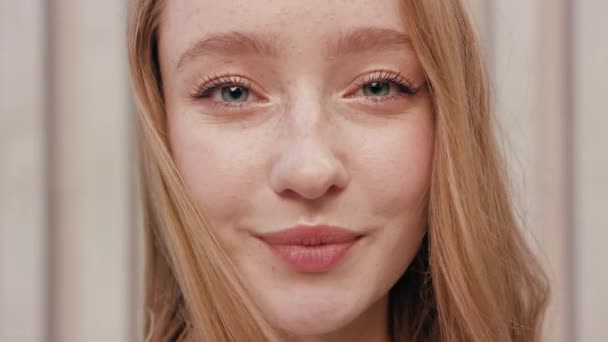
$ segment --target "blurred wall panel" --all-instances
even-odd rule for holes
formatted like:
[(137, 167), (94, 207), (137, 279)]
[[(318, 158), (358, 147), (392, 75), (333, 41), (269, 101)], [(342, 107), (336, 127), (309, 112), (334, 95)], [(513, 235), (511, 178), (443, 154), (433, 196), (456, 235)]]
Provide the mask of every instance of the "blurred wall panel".
[(130, 107), (126, 60), (125, 26), (126, 22), (126, 2), (119, 0), (106, 1), (86, 0), (59, 0), (49, 2), (51, 23), (51, 50), (53, 65), (54, 131), (56, 184), (53, 244), (55, 268), (54, 284), (53, 333), (54, 341), (64, 342), (131, 341), (132, 292), (131, 215), (132, 186), (130, 177), (132, 164), (130, 149)]
[[(492, 81), (491, 87), (494, 103), (494, 111), (497, 121), (501, 143), (505, 149), (512, 180), (518, 210), (525, 221), (530, 219), (530, 211), (534, 194), (528, 190), (534, 181), (533, 174), (533, 137), (536, 132), (533, 123), (535, 101), (537, 100), (537, 61), (538, 51), (535, 47), (538, 37), (536, 22), (538, 14), (533, 2), (526, 0), (515, 0), (511, 1), (494, 1), (492, 7), (492, 37), (490, 43), (492, 52), (490, 61)], [(533, 228), (529, 222), (524, 222), (526, 228)], [(518, 25), (512, 25), (516, 21)]]
[(552, 287), (552, 296), (545, 326), (544, 340), (554, 342), (571, 342), (573, 335), (571, 296), (572, 292), (571, 269), (572, 247), (571, 177), (568, 166), (571, 129), (568, 125), (569, 120), (568, 101), (565, 96), (569, 90), (568, 33), (571, 27), (567, 14), (568, 0), (548, 0), (530, 1), (526, 0), (498, 1), (489, 1), (486, 21), (491, 22), (490, 55), (489, 64), (492, 68), (495, 111), (500, 129), (504, 138), (504, 146), (511, 175), (512, 189), (520, 218), (529, 239), (539, 253), (549, 276)]
[(572, 240), (575, 233), (573, 222), (572, 200), (573, 182), (570, 165), (572, 161), (571, 150), (573, 132), (571, 125), (573, 99), (569, 95), (572, 90), (572, 79), (571, 40), (572, 22), (568, 16), (569, 0), (544, 0), (536, 2), (538, 38), (532, 48), (537, 49), (536, 70), (534, 84), (536, 95), (536, 99), (530, 119), (530, 124), (535, 128), (531, 148), (534, 156), (529, 168), (533, 173), (533, 182), (530, 190), (534, 192), (531, 219), (539, 242), (552, 288), (552, 296), (545, 326), (545, 341), (573, 341), (575, 327), (574, 323), (573, 302), (572, 258), (574, 253)]
[(46, 189), (45, 134), (44, 130), (46, 93), (46, 77), (44, 65), (45, 53), (45, 34), (44, 1), (36, 0), (0, 1), (0, 90), (0, 341), (38, 342), (46, 340), (46, 278)]
[(607, 269), (608, 253), (608, 75), (608, 22), (605, 17), (608, 12), (608, 1), (578, 0), (573, 2), (573, 15), (575, 24), (573, 53), (574, 57), (574, 91), (567, 96), (575, 98), (574, 109), (574, 170), (576, 190), (574, 198), (576, 233), (576, 249), (573, 278), (575, 280), (576, 304), (575, 308), (577, 329), (576, 341), (599, 342), (608, 340), (608, 273)]

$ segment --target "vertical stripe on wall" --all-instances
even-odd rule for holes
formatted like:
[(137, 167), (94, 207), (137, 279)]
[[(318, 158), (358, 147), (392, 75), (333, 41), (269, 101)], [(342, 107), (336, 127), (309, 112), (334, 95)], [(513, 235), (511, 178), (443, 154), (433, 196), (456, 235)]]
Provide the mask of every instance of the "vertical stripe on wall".
[(45, 82), (44, 61), (46, 56), (44, 36), (45, 14), (44, 2), (38, 0), (0, 1), (0, 239), (0, 341), (46, 341), (46, 287), (46, 235), (45, 128)]
[(523, 0), (509, 1), (486, 1), (485, 20), (489, 37), (485, 42), (491, 44), (488, 63), (493, 74), (494, 106), (500, 131), (504, 134), (504, 149), (509, 167), (517, 211), (529, 240), (538, 252), (547, 271), (552, 285), (552, 297), (545, 326), (544, 337), (546, 341), (559, 342), (572, 342), (573, 328), (571, 310), (572, 285), (571, 276), (572, 249), (571, 238), (572, 231), (571, 176), (568, 168), (571, 140), (568, 105), (565, 95), (569, 89), (568, 31), (570, 27), (566, 13), (568, 4), (566, 0), (544, 0), (535, 2)]
[(565, 95), (574, 98), (573, 124), (574, 128), (573, 168), (575, 179), (574, 205), (576, 238), (574, 266), (572, 277), (575, 281), (575, 298), (576, 341), (587, 342), (602, 342), (608, 340), (608, 273), (607, 269), (608, 253), (608, 71), (608, 22), (605, 17), (608, 12), (608, 2), (593, 0), (571, 0), (574, 23), (574, 42), (571, 53), (574, 57), (574, 73), (573, 92)]
[(572, 26), (568, 13), (569, 0), (542, 0), (535, 4), (538, 15), (536, 23), (539, 32), (536, 46), (530, 47), (537, 50), (537, 79), (536, 84), (537, 98), (530, 124), (535, 127), (534, 136), (531, 147), (534, 151), (534, 161), (530, 168), (534, 173), (534, 220), (538, 232), (537, 237), (543, 252), (552, 287), (552, 296), (545, 328), (545, 341), (573, 341), (574, 326), (572, 310), (573, 282), (571, 275), (572, 268), (573, 248), (572, 238), (575, 233), (572, 223), (572, 176), (570, 168), (572, 139), (571, 110), (572, 99), (568, 95), (571, 91), (571, 74), (572, 60), (569, 52), (571, 48), (569, 39)]
[(54, 171), (55, 179), (53, 237), (54, 276), (53, 281), (53, 339), (58, 342), (103, 341), (129, 341), (132, 327), (131, 310), (132, 297), (131, 288), (132, 273), (131, 222), (132, 199), (130, 133), (131, 111), (126, 63), (126, 46), (124, 38), (126, 29), (126, 5), (125, 1), (59, 0), (50, 3), (50, 13), (53, 29), (51, 40), (52, 67), (54, 71), (52, 83), (54, 103)]

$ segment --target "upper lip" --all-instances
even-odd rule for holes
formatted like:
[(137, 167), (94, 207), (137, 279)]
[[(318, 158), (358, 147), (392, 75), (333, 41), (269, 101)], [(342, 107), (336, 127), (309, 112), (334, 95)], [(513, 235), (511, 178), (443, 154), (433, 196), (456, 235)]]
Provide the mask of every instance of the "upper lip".
[(313, 226), (303, 225), (296, 226), (272, 233), (268, 233), (258, 236), (262, 240), (271, 245), (296, 245), (313, 246), (329, 244), (338, 244), (350, 242), (362, 236), (348, 229), (340, 227), (327, 225), (317, 225)]

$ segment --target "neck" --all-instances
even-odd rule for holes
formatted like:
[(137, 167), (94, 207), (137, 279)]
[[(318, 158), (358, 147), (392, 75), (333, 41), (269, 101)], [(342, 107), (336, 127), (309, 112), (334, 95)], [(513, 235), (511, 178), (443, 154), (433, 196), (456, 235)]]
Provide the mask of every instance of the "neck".
[(356, 319), (343, 328), (333, 332), (319, 336), (308, 336), (295, 339), (298, 342), (386, 342), (390, 342), (388, 330), (388, 295), (378, 301)]

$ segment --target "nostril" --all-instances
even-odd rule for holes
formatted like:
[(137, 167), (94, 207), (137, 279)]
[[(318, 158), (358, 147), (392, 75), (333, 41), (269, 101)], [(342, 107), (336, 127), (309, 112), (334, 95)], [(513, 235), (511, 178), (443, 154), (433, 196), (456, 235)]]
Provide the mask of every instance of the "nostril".
[(291, 187), (286, 188), (278, 194), (282, 197), (293, 199), (300, 198), (304, 198), (308, 200), (312, 200), (317, 199), (323, 197), (334, 196), (338, 194), (342, 189), (337, 185), (333, 184), (327, 188), (322, 187), (318, 187), (298, 188), (297, 190)]
[(343, 190), (343, 188), (342, 188), (337, 185), (334, 184), (329, 187), (326, 192), (328, 195), (332, 195), (337, 194)]

